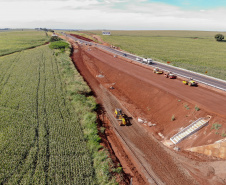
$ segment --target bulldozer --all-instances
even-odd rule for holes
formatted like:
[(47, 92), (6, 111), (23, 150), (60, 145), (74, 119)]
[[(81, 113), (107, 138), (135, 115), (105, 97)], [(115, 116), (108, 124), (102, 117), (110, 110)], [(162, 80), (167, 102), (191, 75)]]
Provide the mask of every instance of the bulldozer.
[(115, 116), (118, 121), (119, 121), (119, 125), (122, 126), (122, 125), (126, 125), (126, 117), (124, 113), (123, 113), (121, 109), (117, 108), (115, 110)]
[(193, 86), (197, 86), (198, 83), (196, 82), (191, 78), (188, 80), (183, 80), (182, 83), (186, 85)]

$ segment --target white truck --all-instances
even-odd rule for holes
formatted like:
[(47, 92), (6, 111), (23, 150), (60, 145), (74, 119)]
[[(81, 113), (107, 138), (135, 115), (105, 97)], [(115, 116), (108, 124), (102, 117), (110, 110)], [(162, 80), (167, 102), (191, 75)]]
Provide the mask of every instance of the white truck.
[(152, 64), (153, 60), (150, 58), (143, 58), (142, 62), (148, 64)]

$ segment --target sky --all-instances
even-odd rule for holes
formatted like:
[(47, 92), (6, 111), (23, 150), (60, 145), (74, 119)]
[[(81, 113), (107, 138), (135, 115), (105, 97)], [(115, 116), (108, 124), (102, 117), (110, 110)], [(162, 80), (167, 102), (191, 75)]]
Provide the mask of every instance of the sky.
[(62, 29), (79, 29), (90, 30), (94, 29), (107, 30), (192, 30), (215, 31), (226, 31), (226, 0), (143, 0), (0, 0), (0, 28), (39, 28)]

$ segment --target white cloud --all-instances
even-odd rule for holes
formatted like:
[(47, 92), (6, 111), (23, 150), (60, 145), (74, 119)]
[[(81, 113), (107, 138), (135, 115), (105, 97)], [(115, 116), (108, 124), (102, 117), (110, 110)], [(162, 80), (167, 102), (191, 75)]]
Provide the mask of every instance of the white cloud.
[(68, 0), (18, 0), (0, 0), (0, 27), (32, 27), (30, 28), (39, 27), (55, 28), (82, 29), (157, 29), (164, 29), (205, 30), (210, 30), (225, 31), (226, 29), (225, 21), (226, 23), (226, 8), (207, 10), (184, 10), (178, 7), (161, 3), (151, 3), (146, 0)]

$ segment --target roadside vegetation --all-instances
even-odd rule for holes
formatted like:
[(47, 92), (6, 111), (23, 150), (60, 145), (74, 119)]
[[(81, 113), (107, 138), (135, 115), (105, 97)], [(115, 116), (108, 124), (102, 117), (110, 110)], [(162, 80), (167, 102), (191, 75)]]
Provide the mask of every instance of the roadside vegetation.
[(216, 34), (215, 37), (216, 41), (222, 41), (224, 38), (225, 37), (221, 34)]
[(51, 42), (49, 46), (50, 49), (58, 49), (62, 52), (66, 51), (64, 50), (68, 48), (69, 48), (69, 44), (63, 41), (54, 41), (56, 42)]
[(75, 114), (72, 105), (66, 97), (65, 80), (62, 74), (60, 63), (68, 59), (68, 55), (62, 55), (61, 58), (56, 58), (51, 50), (46, 45), (38, 48), (21, 52), (6, 56), (0, 58), (0, 77), (1, 81), (0, 86), (0, 143), (0, 184), (91, 184), (95, 181), (91, 155), (86, 145), (86, 141), (80, 123), (81, 117)]
[(24, 50), (25, 49), (26, 49), (38, 46), (43, 44), (49, 40), (51, 38), (43, 31), (25, 30), (23, 31), (8, 31), (0, 32), (0, 56), (1, 56)]
[(196, 105), (195, 106), (195, 110), (198, 111), (201, 109)]
[[(30, 50), (25, 50), (8, 55), (0, 57), (0, 184), (103, 184), (117, 184), (115, 179), (112, 174), (122, 172), (118, 169), (115, 171), (107, 150), (101, 147), (96, 122), (96, 103), (94, 97), (89, 96), (91, 90), (80, 75), (75, 69), (70, 58), (70, 49), (68, 43), (61, 41), (56, 41), (47, 46), (43, 46)], [(19, 49), (25, 49), (24, 46)]]
[(176, 117), (175, 119), (175, 115), (172, 115), (171, 120), (171, 121), (175, 121)]
[[(74, 66), (71, 61), (68, 57), (70, 53), (67, 49), (67, 60), (65, 59), (60, 60), (62, 73), (65, 80), (66, 96), (72, 105), (75, 114), (79, 121), (81, 125), (86, 143), (91, 156), (94, 170), (95, 181), (93, 181), (93, 184), (103, 185), (108, 184), (110, 185), (117, 184), (114, 175), (115, 173), (119, 173), (123, 172), (117, 168), (114, 168), (114, 164), (109, 156), (110, 156), (109, 152), (100, 144), (101, 139), (98, 135), (97, 122), (97, 116), (95, 110), (97, 109), (97, 105), (93, 96), (88, 96), (91, 94), (91, 90), (85, 82), (81, 76), (78, 71), (76, 71)], [(100, 132), (104, 133), (105, 128), (103, 126), (100, 130)], [(58, 58), (63, 56), (65, 55), (60, 54)], [(55, 50), (54, 52), (56, 53), (59, 51)]]
[(215, 134), (219, 135), (219, 133), (222, 137), (226, 137), (226, 132), (224, 128), (221, 132), (221, 134), (219, 130), (222, 128), (222, 124), (217, 123), (213, 123), (211, 129), (211, 130), (215, 130)]
[(166, 62), (170, 62), (170, 66), (171, 65), (194, 71), (211, 76), (226, 80), (226, 64), (225, 60), (226, 56), (226, 41), (217, 42), (214, 37), (220, 32), (185, 31), (111, 31), (112, 36), (102, 36), (100, 31), (91, 31), (93, 34), (97, 34), (101, 35), (102, 39), (107, 42), (113, 45), (129, 52), (140, 56), (153, 58), (155, 60), (166, 63)]

